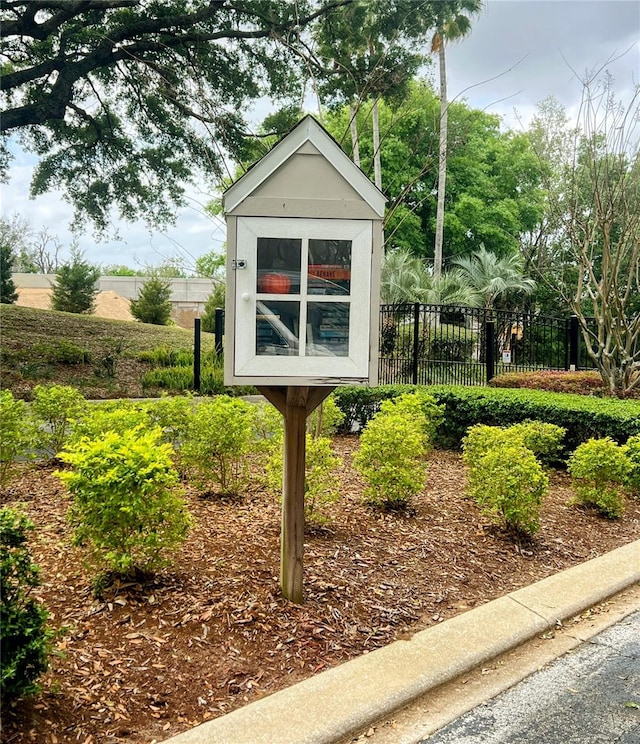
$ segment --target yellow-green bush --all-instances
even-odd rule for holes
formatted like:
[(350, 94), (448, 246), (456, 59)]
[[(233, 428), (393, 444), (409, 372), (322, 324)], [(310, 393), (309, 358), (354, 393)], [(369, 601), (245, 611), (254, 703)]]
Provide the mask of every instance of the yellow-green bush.
[(607, 518), (620, 518), (624, 511), (624, 502), (623, 485), (627, 480), (632, 467), (624, 446), (619, 445), (609, 437), (599, 439), (591, 439), (579, 446), (568, 461), (568, 471), (572, 474), (574, 488), (577, 494), (579, 502), (585, 505), (596, 507)]
[(121, 433), (109, 431), (97, 440), (82, 439), (70, 445), (58, 455), (70, 468), (55, 473), (66, 485), (73, 497), (69, 518), (74, 528), (74, 544), (88, 547), (96, 565), (121, 574), (148, 573), (170, 562), (168, 554), (184, 541), (191, 521), (185, 503), (180, 495), (179, 478), (171, 459), (172, 447), (162, 441), (162, 432), (158, 426), (145, 431), (142, 425)]

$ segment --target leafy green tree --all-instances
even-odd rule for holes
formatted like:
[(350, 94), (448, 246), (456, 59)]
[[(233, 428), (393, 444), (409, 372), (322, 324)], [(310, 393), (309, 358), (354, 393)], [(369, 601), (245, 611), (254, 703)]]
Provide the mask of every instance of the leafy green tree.
[(381, 271), (381, 299), (384, 304), (398, 304), (422, 301), (423, 288), (428, 284), (429, 277), (423, 260), (406, 250), (399, 249), (394, 251), (389, 251), (385, 254)]
[(14, 304), (18, 298), (18, 294), (12, 278), (12, 267), (14, 258), (11, 246), (2, 242), (0, 245), (0, 304)]
[[(446, 205), (443, 253), (445, 270), (453, 258), (471, 254), (483, 245), (498, 256), (509, 255), (518, 250), (523, 236), (533, 231), (543, 215), (544, 195), (540, 182), (542, 166), (527, 135), (501, 130), (499, 117), (471, 108), (464, 102), (455, 102), (448, 105), (450, 131), (448, 143)], [(431, 259), (434, 251), (437, 207), (438, 155), (440, 102), (434, 90), (425, 82), (415, 81), (409, 85), (407, 98), (399, 104), (380, 101), (381, 157), (383, 183), (389, 200), (384, 224), (386, 249), (403, 248), (420, 257)], [(372, 172), (373, 144), (371, 133), (367, 131), (365, 111), (358, 114), (361, 167), (367, 173)], [(326, 127), (338, 141), (348, 129), (349, 109), (345, 106), (326, 116)], [(344, 146), (351, 156), (349, 142)]]
[(444, 305), (460, 305), (475, 307), (480, 304), (480, 295), (471, 285), (465, 273), (460, 270), (451, 269), (437, 278), (428, 272), (423, 260), (405, 250), (400, 249), (386, 252), (382, 265), (381, 280), (381, 298), (383, 303), (396, 304), (411, 302)]
[(51, 303), (54, 310), (83, 314), (92, 312), (95, 306), (95, 299), (98, 292), (97, 282), (100, 276), (100, 268), (89, 263), (82, 258), (82, 253), (76, 249), (72, 249), (70, 261), (63, 264), (58, 270), (51, 297)]
[(195, 267), (197, 276), (215, 279), (220, 279), (224, 271), (226, 260), (226, 253), (213, 250), (196, 258)]
[(14, 257), (13, 268), (14, 272), (29, 273), (43, 273), (48, 274), (56, 272), (59, 264), (58, 258), (62, 245), (57, 236), (51, 234), (46, 226), (35, 232), (29, 221), (15, 213), (11, 218), (0, 217), (0, 243), (10, 245)]
[(6, 245), (10, 247), (13, 255), (13, 263), (12, 267), (14, 271), (19, 272), (32, 273), (37, 271), (37, 269), (28, 256), (29, 248), (29, 243), (33, 235), (33, 229), (28, 220), (15, 213), (12, 217), (0, 216), (0, 245)]
[(322, 65), (317, 74), (320, 82), (318, 91), (324, 102), (349, 105), (349, 124), (354, 162), (360, 166), (357, 110), (366, 101), (370, 101), (371, 127), (373, 143), (374, 183), (382, 189), (380, 149), (379, 99), (383, 96), (401, 98), (406, 90), (406, 86), (426, 58), (418, 51), (434, 21), (434, 2), (415, 3), (410, 0), (386, 0), (374, 3), (363, 0), (356, 0), (323, 19), (318, 25), (315, 40)]
[(101, 267), (102, 275), (109, 276), (131, 277), (147, 275), (142, 269), (134, 269), (126, 265), (108, 264)]
[[(301, 58), (308, 56), (301, 35), (308, 24), (350, 0), (300, 0), (284, 3), (279, 0), (169, 0), (160, 3), (143, 0), (97, 0), (61, 3), (53, 0), (33, 2), (4, 2), (1, 9), (4, 107), (0, 128), (3, 133), (19, 133), (25, 146), (40, 158), (31, 186), (34, 196), (61, 187), (75, 206), (77, 221), (88, 217), (103, 232), (109, 225), (111, 207), (115, 205), (125, 219), (142, 216), (159, 224), (173, 220), (176, 205), (182, 202), (185, 181), (198, 173), (217, 179), (225, 169), (223, 148), (233, 152), (245, 129), (240, 112), (248, 110), (248, 103), (266, 94), (273, 99), (299, 94)], [(0, 158), (5, 165), (10, 156), (6, 146)]]
[(156, 276), (148, 279), (141, 288), (137, 299), (129, 301), (132, 315), (141, 322), (158, 325), (167, 325), (171, 317), (171, 284), (169, 280)]
[(530, 135), (545, 157), (546, 175), (548, 184), (544, 222), (539, 229), (545, 240), (539, 242), (543, 255), (530, 250), (533, 265), (537, 260), (544, 281), (562, 304), (578, 317), (588, 355), (600, 373), (611, 394), (625, 395), (640, 387), (640, 243), (640, 162), (638, 130), (640, 119), (640, 87), (636, 86), (625, 101), (618, 99), (610, 78), (584, 80), (578, 126), (570, 126), (561, 108), (557, 107), (541, 121), (554, 125), (546, 141), (535, 127)]
[(448, 109), (445, 40), (457, 40), (468, 34), (471, 27), (469, 15), (478, 13), (482, 7), (482, 0), (439, 0), (436, 6), (436, 29), (432, 42), (432, 51), (438, 51), (440, 91), (440, 124), (438, 165), (437, 210), (434, 252), (434, 277), (439, 277), (442, 271), (443, 257), (443, 241), (448, 142)]

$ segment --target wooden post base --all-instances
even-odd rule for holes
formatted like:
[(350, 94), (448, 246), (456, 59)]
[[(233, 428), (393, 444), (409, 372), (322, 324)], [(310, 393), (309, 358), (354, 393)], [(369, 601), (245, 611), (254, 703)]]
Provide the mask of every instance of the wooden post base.
[(334, 387), (320, 387), (312, 388), (299, 386), (273, 387), (258, 387), (258, 390), (284, 415), (284, 466), (281, 534), (281, 552), (280, 583), (283, 596), (293, 602), (300, 604), (304, 601), (303, 573), (304, 531), (305, 458), (306, 446), (305, 425), (307, 416), (331, 393)]

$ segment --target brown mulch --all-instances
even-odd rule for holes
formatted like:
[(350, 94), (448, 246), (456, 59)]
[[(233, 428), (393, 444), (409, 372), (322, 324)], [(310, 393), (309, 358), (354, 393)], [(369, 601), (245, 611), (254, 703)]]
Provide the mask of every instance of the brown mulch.
[(475, 504), (464, 497), (465, 476), (459, 454), (439, 450), (431, 454), (427, 487), (407, 515), (375, 513), (361, 504), (362, 485), (349, 466), (358, 439), (338, 436), (333, 443), (343, 460), (341, 501), (331, 507), (328, 527), (309, 531), (305, 547), (305, 605), (296, 606), (279, 597), (279, 504), (257, 486), (239, 502), (202, 497), (188, 489), (189, 506), (197, 522), (172, 567), (144, 584), (115, 582), (98, 599), (91, 591), (91, 574), (82, 564), (81, 556), (71, 545), (65, 514), (70, 499), (48, 466), (28, 468), (6, 490), (4, 502), (21, 502), (38, 527), (32, 549), (34, 560), (41, 566), (43, 584), (37, 592), (51, 612), (54, 626), (66, 628), (39, 697), (18, 704), (4, 714), (2, 741), (95, 744), (158, 741), (373, 649), (569, 567), (640, 538), (640, 500), (628, 500), (624, 519), (612, 522), (568, 503), (573, 497), (567, 473), (553, 473), (538, 536), (528, 545), (512, 539), (481, 516)]

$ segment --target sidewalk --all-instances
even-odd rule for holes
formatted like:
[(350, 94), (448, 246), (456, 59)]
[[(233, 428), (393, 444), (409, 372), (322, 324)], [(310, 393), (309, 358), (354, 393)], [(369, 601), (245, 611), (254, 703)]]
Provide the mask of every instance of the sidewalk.
[(172, 744), (334, 744), (393, 714), (438, 687), (486, 663), (501, 654), (539, 636), (563, 621), (640, 582), (640, 540), (457, 616), (450, 620), (348, 662), (168, 740)]

